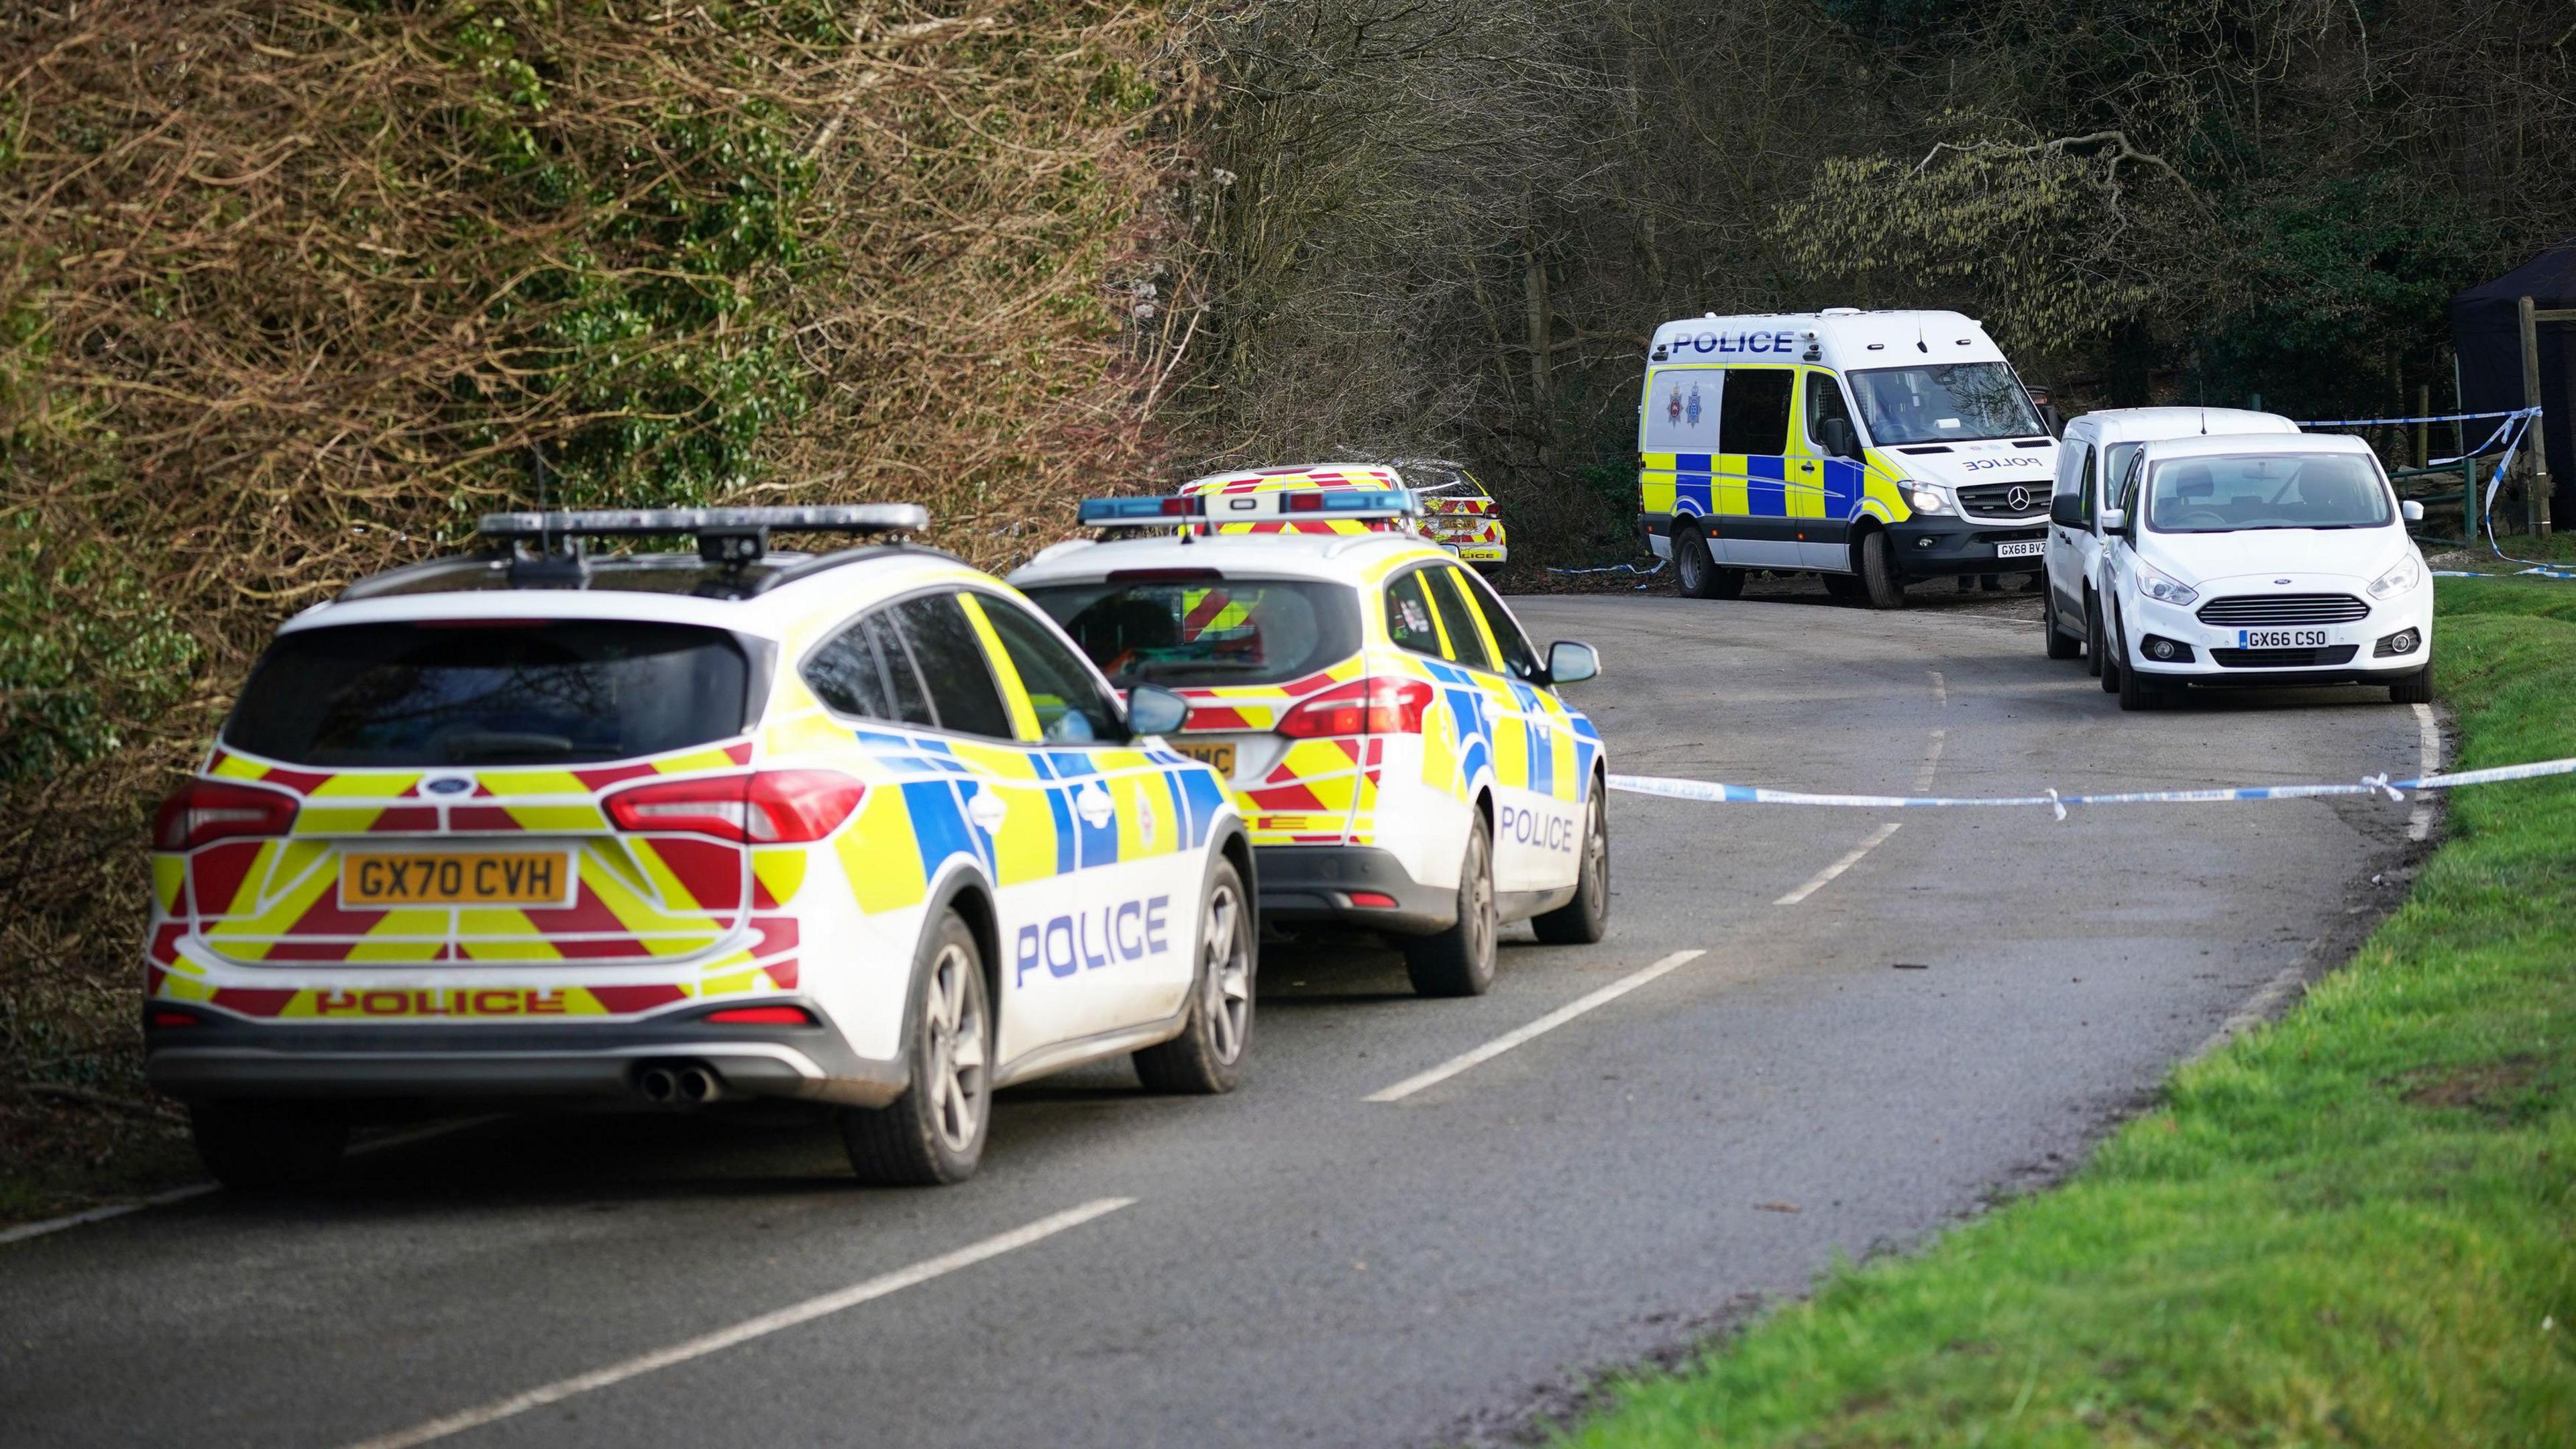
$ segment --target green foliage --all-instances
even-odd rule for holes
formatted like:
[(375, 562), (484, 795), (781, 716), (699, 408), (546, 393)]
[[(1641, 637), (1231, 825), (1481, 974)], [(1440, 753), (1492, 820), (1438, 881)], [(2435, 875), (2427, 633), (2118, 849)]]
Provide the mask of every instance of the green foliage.
[(149, 719), (185, 695), (200, 646), (153, 597), (141, 573), (103, 544), (50, 542), (32, 515), (20, 512), (0, 519), (0, 785), (39, 779), (118, 750), (132, 721)]

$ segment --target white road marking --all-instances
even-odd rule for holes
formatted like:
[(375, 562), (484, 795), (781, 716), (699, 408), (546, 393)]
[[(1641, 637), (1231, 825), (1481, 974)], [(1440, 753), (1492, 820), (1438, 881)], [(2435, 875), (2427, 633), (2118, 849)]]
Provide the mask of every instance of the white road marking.
[(1795, 906), (1850, 869), (1872, 850), (1889, 838), (1900, 828), (1901, 822), (1890, 821), (1884, 824), (1859, 845), (1797, 888), (1773, 902), (1777, 906)]
[(1013, 1251), (1134, 1204), (1134, 1198), (1101, 1198), (921, 1263), (822, 1295), (675, 1345), (360, 1443), (351, 1449), (407, 1449), (698, 1358), (871, 1301)]
[[(2419, 728), (2419, 777), (2437, 773), (2441, 765), (2441, 741), (2434, 713), (2429, 704), (2417, 703), (2412, 706)], [(2433, 815), (2429, 800), (2423, 792), (2418, 792), (2418, 801), (2410, 812), (2406, 835), (2410, 841), (2421, 842), (2429, 838)]]
[(1422, 1091), (1504, 1053), (1644, 985), (1705, 954), (1703, 949), (1687, 949), (1670, 954), (1638, 971), (1613, 982), (1515, 1030), (1433, 1068), (1366, 1097), (1367, 1102), (1394, 1102)]
[(1947, 707), (1946, 679), (1941, 670), (1927, 670), (1935, 697), (1936, 707)]
[(1915, 778), (1913, 789), (1919, 794), (1929, 790), (1945, 745), (1946, 730), (1935, 729), (1931, 732), (1923, 763)]

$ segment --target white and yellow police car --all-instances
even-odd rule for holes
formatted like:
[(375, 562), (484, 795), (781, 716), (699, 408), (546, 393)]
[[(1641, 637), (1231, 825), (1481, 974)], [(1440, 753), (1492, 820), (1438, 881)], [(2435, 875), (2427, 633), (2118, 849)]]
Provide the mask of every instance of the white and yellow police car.
[(1420, 516), (1408, 519), (1276, 514), (1256, 519), (1231, 518), (1215, 526), (1218, 534), (1281, 533), (1351, 535), (1375, 531), (1409, 532), (1428, 539), (1479, 569), (1498, 567), (1508, 559), (1507, 535), (1498, 504), (1463, 464), (1443, 459), (1399, 459), (1384, 463), (1301, 464), (1213, 474), (1191, 480), (1180, 487), (1180, 494), (1231, 495), (1308, 490), (1406, 490), (1420, 507)]
[[(482, 522), (491, 553), (434, 561), (370, 578), (289, 622), (257, 664), (212, 750), (159, 816), (144, 1005), (150, 1081), (187, 1101), (206, 1162), (228, 1184), (309, 1180), (329, 1171), (353, 1121), (394, 1104), (599, 1098), (672, 1105), (777, 1097), (832, 1105), (860, 1175), (889, 1183), (956, 1182), (978, 1166), (996, 1087), (1125, 1052), (1151, 1088), (1215, 1093), (1237, 1081), (1251, 1027), (1256, 944), (1251, 843), (1228, 791), (1213, 771), (1162, 742), (1187, 719), (1186, 701), (1152, 686), (1119, 697), (1050, 620), (1007, 586), (940, 551), (879, 541), (815, 556), (769, 549), (773, 533), (918, 531), (927, 515), (909, 506), (492, 515)], [(697, 552), (591, 556), (588, 538), (693, 536)]]
[(1421, 515), (1420, 503), (1400, 488), (1255, 488), (1085, 502), (1080, 521), (1104, 529), (1146, 528), (1160, 535), (1058, 545), (1011, 576), (1122, 687), (1170, 686), (1193, 704), (1189, 725), (1174, 743), (1224, 774), (1252, 834), (1264, 921), (1342, 921), (1397, 937), (1417, 989), (1428, 995), (1479, 994), (1491, 984), (1499, 924), (1528, 917), (1543, 941), (1586, 944), (1602, 937), (1609, 907), (1603, 746), (1593, 725), (1559, 690), (1598, 673), (1598, 657), (1588, 645), (1560, 641), (1542, 656), (1501, 599), (1449, 551), (1404, 531), (1224, 533), (1227, 525), (1283, 521), (1404, 526)]
[(1940, 576), (2041, 571), (2057, 447), (2019, 378), (1980, 325), (1955, 312), (1868, 312), (1835, 307), (1813, 314), (1697, 318), (1665, 323), (1652, 337), (1639, 411), (1640, 507), (1651, 551), (1674, 562), (1680, 592), (1699, 598), (1735, 598), (1749, 570), (1818, 573), (1831, 593), (1900, 608), (1908, 582)]

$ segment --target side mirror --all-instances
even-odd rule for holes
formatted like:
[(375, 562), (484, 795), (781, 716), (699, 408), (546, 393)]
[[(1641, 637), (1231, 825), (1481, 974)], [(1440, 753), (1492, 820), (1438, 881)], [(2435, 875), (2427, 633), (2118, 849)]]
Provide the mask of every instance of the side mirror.
[(1580, 682), (1596, 678), (1601, 671), (1598, 652), (1589, 644), (1573, 641), (1557, 641), (1550, 646), (1548, 658), (1549, 684), (1554, 685)]
[(2063, 493), (2052, 496), (2050, 507), (2051, 520), (2056, 525), (2072, 529), (2084, 529), (2086, 525), (2082, 517), (2082, 495), (2073, 493)]
[(2127, 524), (2126, 510), (2118, 508), (2106, 508), (2101, 510), (2098, 516), (2101, 529), (2105, 534), (2125, 533)]
[(1189, 702), (1171, 690), (1148, 684), (1138, 684), (1129, 691), (1127, 706), (1127, 723), (1132, 734), (1138, 736), (1158, 736), (1176, 733), (1182, 729), (1191, 711)]
[(1861, 453), (1853, 426), (1847, 418), (1825, 418), (1819, 425), (1820, 436), (1817, 441), (1821, 442), (1831, 456), (1851, 460), (1860, 460)]
[(2425, 512), (2422, 502), (2414, 500), (2406, 500), (2401, 503), (2400, 513), (2403, 521), (2407, 523), (2416, 523), (2424, 520)]

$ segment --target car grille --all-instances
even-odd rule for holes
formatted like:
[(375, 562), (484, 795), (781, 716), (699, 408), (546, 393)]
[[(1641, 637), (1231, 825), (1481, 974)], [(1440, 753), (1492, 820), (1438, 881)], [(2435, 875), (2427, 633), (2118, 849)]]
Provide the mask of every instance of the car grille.
[(2219, 666), (2230, 668), (2274, 668), (2329, 667), (2345, 664), (2354, 659), (2358, 646), (2350, 644), (2319, 648), (2240, 649), (2216, 648), (2211, 650), (2212, 657)]
[[(2045, 513), (2049, 507), (2050, 485), (2046, 479), (2031, 482), (1978, 484), (1957, 488), (1957, 495), (1962, 509), (1968, 516), (1986, 518), (2017, 518), (2034, 517)], [(2011, 496), (2016, 489), (2023, 494), (2022, 506), (2014, 507)]]
[(2201, 622), (2219, 627), (2263, 627), (2349, 623), (2368, 617), (2369, 606), (2354, 596), (2326, 594), (2294, 594), (2271, 596), (2232, 596), (2213, 600), (2196, 611)]

